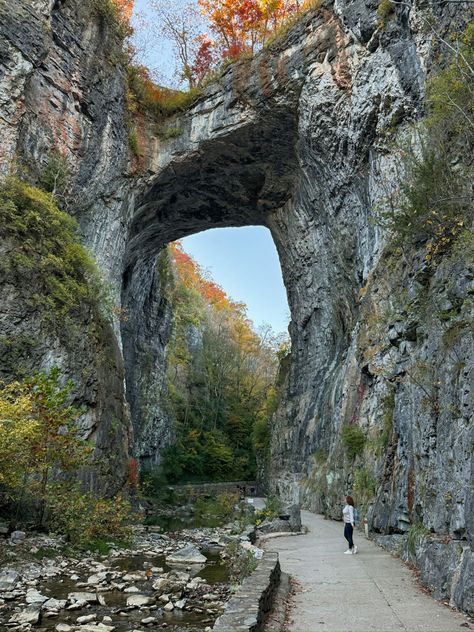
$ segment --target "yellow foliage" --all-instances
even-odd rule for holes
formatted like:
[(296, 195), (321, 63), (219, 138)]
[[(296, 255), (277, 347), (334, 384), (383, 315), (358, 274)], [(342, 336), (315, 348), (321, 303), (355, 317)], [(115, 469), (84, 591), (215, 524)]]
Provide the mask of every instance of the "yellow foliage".
[(34, 417), (32, 393), (26, 392), (24, 387), (16, 382), (3, 387), (0, 398), (0, 484), (9, 489), (15, 489), (20, 485), (25, 473), (31, 468), (31, 445), (39, 439), (40, 423)]

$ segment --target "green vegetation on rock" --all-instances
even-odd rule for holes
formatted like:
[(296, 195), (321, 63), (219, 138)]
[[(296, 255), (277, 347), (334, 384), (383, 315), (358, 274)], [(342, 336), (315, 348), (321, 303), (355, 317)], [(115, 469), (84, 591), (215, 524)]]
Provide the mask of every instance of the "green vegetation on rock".
[(77, 224), (72, 217), (57, 207), (53, 195), (32, 186), (16, 178), (8, 178), (0, 184), (0, 236), (7, 246), (0, 265), (0, 275), (10, 279), (18, 288), (29, 289), (27, 302), (42, 314), (43, 319), (56, 331), (64, 331), (83, 308), (89, 309), (105, 301), (104, 290), (93, 258), (79, 242)]
[(353, 489), (357, 503), (360, 507), (362, 512), (366, 512), (369, 504), (373, 501), (376, 492), (377, 482), (366, 467), (360, 467), (355, 472), (354, 476)]
[(388, 20), (394, 13), (394, 4), (389, 0), (380, 0), (380, 2), (377, 10), (378, 22), (378, 27), (384, 28)]
[(407, 541), (407, 547), (410, 554), (414, 556), (418, 547), (423, 543), (430, 534), (430, 532), (423, 523), (414, 523), (408, 528)]
[(345, 447), (348, 458), (353, 459), (362, 453), (365, 447), (366, 439), (364, 432), (358, 425), (350, 425), (343, 428), (341, 435), (343, 443)]
[[(458, 238), (467, 228), (471, 230), (474, 209), (471, 190), (472, 164), (466, 158), (471, 152), (470, 148), (474, 139), (474, 94), (472, 90), (472, 80), (474, 72), (474, 21), (466, 29), (460, 41), (455, 43), (459, 50), (444, 68), (433, 74), (428, 83), (427, 99), (428, 113), (423, 122), (411, 130), (413, 138), (399, 145), (401, 170), (396, 187), (386, 200), (387, 208), (378, 214), (378, 221), (392, 236), (394, 245), (400, 249), (417, 248), (424, 244), (426, 261), (434, 261), (452, 248)], [(381, 7), (390, 5), (389, 0), (382, 0)]]

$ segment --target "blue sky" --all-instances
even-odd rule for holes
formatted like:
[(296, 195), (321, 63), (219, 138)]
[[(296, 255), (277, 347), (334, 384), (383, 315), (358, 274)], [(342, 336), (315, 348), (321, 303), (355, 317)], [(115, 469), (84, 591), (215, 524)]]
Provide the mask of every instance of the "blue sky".
[(286, 332), (289, 320), (289, 313), (286, 293), (283, 283), (278, 255), (269, 230), (263, 227), (252, 226), (243, 228), (228, 228), (214, 229), (193, 235), (182, 240), (184, 248), (201, 266), (209, 271), (212, 277), (234, 300), (246, 302), (248, 309), (248, 315), (256, 327), (264, 323), (269, 323), (277, 333)]
[[(134, 18), (132, 18), (132, 25), (135, 26), (136, 35), (132, 38), (139, 50), (138, 61), (149, 68), (152, 72), (152, 76), (158, 83), (171, 87), (181, 87), (182, 83), (176, 76), (176, 71), (171, 43), (157, 37), (156, 32), (153, 32), (153, 13), (149, 8), (149, 0), (134, 0), (134, 14), (141, 13), (145, 19), (148, 27), (144, 33), (140, 33)], [(182, 0), (168, 0), (173, 3), (184, 1)]]
[[(249, 317), (256, 327), (264, 323), (269, 323), (277, 333), (286, 332), (289, 320), (289, 310), (278, 257), (269, 229), (254, 226), (243, 228), (228, 228), (211, 230), (188, 237), (182, 240), (185, 249), (203, 268), (208, 270), (213, 278), (234, 300), (246, 303)], [(152, 35), (149, 28), (144, 37), (137, 34), (137, 46), (143, 50), (139, 60), (153, 71), (155, 79), (163, 84), (176, 86), (174, 61), (170, 45), (166, 42), (157, 40), (156, 35)], [(143, 13), (148, 21), (151, 22), (151, 14), (147, 10), (148, 0), (135, 0), (135, 10)], [(174, 2), (183, 0), (168, 0)]]

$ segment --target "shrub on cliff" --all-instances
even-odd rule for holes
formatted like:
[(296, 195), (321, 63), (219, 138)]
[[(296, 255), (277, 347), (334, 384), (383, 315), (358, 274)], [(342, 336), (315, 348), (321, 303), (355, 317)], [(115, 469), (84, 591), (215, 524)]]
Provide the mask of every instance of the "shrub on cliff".
[(0, 275), (7, 277), (19, 288), (28, 288), (28, 301), (55, 330), (63, 330), (79, 312), (83, 306), (89, 307), (105, 302), (106, 296), (93, 258), (79, 242), (77, 224), (72, 217), (58, 208), (53, 196), (18, 179), (11, 177), (0, 183), (0, 238), (6, 243), (0, 266)]
[(443, 41), (451, 53), (446, 65), (429, 79), (427, 94), (427, 117), (414, 131), (414, 138), (399, 147), (401, 169), (396, 188), (387, 196), (387, 208), (378, 214), (378, 221), (392, 236), (396, 245), (401, 248), (425, 244), (427, 261), (447, 251), (466, 228), (472, 229), (474, 210), (472, 198), (472, 150), (474, 143), (474, 92), (472, 88), (474, 76), (474, 22), (471, 22), (458, 40), (453, 42)]
[(363, 452), (366, 440), (363, 430), (358, 426), (352, 425), (350, 426), (345, 426), (342, 431), (342, 440), (346, 450), (347, 455), (350, 459), (354, 459), (355, 457)]

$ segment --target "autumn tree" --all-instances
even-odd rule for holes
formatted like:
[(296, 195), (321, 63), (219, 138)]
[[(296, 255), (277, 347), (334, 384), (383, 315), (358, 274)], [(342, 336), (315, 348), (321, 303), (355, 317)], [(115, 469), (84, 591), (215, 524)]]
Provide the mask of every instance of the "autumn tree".
[(133, 13), (134, 5), (134, 0), (113, 0), (116, 7), (122, 20), (123, 20), (127, 23), (129, 23), (131, 19)]
[(180, 78), (187, 81), (190, 89), (199, 84), (210, 71), (218, 66), (222, 61), (236, 59), (244, 53), (253, 54), (263, 46), (269, 37), (277, 31), (287, 19), (304, 8), (305, 4), (297, 0), (198, 0), (199, 12), (193, 4), (179, 3), (168, 4), (163, 0), (151, 0), (150, 5), (153, 10), (158, 35), (167, 39), (172, 43), (180, 74)]
[(150, 5), (156, 21), (155, 28), (158, 36), (164, 37), (172, 43), (181, 80), (187, 81), (190, 89), (196, 85), (196, 75), (194, 69), (197, 57), (202, 45), (202, 35), (199, 29), (201, 18), (196, 8), (192, 3), (185, 4), (169, 2), (162, 0), (151, 0)]
[[(82, 466), (91, 463), (92, 446), (80, 437), (79, 419), (84, 411), (70, 405), (72, 382), (62, 382), (58, 367), (46, 372), (38, 373), (24, 380), (0, 385), (0, 503), (5, 507), (16, 507), (15, 520), (19, 517), (21, 509), (26, 509), (29, 516), (36, 513), (36, 526), (53, 528), (56, 533), (61, 533), (75, 545), (88, 548), (96, 538), (128, 537), (131, 512), (130, 504), (120, 497), (103, 499), (82, 491), (76, 477)], [(136, 488), (138, 477), (137, 464), (132, 460), (129, 465), (128, 482), (132, 491)]]
[(176, 422), (176, 442), (165, 452), (164, 467), (171, 480), (223, 479), (254, 477), (256, 463), (252, 437), (254, 424), (266, 414), (267, 400), (276, 376), (278, 365), (277, 338), (268, 327), (257, 333), (248, 318), (245, 305), (234, 301), (210, 278), (182, 248), (178, 242), (168, 248), (173, 280), (170, 296), (174, 318), (172, 339), (167, 351), (170, 398)]
[(50, 492), (50, 484), (54, 477), (75, 471), (89, 460), (91, 449), (88, 444), (79, 437), (77, 421), (82, 411), (68, 404), (72, 383), (60, 384), (59, 369), (54, 368), (48, 373), (39, 373), (22, 382), (16, 382), (2, 386), (0, 392), (0, 483), (4, 486), (6, 495), (21, 502), (26, 495), (34, 499), (38, 512), (37, 523), (42, 526)]
[(216, 35), (216, 42), (215, 47), (222, 59), (235, 59), (245, 52), (253, 54), (265, 43), (268, 37), (276, 32), (286, 20), (301, 9), (302, 5), (296, 0), (198, 0), (202, 14), (208, 19), (211, 32)]

